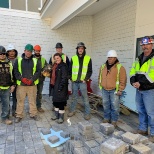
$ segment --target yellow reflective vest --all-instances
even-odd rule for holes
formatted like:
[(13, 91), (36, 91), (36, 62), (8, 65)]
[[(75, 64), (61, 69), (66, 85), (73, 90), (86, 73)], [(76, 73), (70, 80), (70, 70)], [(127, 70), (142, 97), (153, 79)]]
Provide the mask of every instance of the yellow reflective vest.
[[(78, 77), (79, 67), (79, 60), (77, 55), (76, 55), (72, 57), (72, 81), (76, 81)], [(83, 61), (82, 71), (80, 80), (83, 81), (85, 79), (88, 69), (88, 65), (90, 60), (90, 56), (86, 55), (85, 54)]]
[[(19, 59), (18, 57), (18, 70), (20, 73), (21, 75), (22, 73), (21, 64), (22, 60), (21, 56)], [(32, 58), (34, 66), (33, 67), (33, 76), (35, 72), (36, 72), (37, 60), (36, 58)], [(37, 85), (39, 83), (39, 79), (38, 79), (34, 81), (34, 84)], [(16, 81), (17, 85), (21, 85), (21, 81), (19, 80)]]
[(46, 62), (45, 58), (41, 57), (41, 67), (43, 68), (45, 65), (45, 60)]
[(132, 64), (132, 67), (130, 71), (130, 77), (132, 77), (136, 75), (136, 74), (140, 74), (145, 75), (145, 76), (150, 83), (154, 83), (154, 57), (152, 58), (147, 61), (140, 67), (139, 59), (137, 57), (136, 61)]

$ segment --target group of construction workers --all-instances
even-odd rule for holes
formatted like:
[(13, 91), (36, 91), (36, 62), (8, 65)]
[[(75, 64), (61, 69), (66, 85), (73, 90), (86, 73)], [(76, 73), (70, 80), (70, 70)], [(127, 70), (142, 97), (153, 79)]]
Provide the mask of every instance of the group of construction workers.
[[(36, 112), (44, 112), (41, 106), (43, 83), (45, 78), (41, 73), (44, 67), (48, 65), (52, 66), (50, 74), (50, 91), (49, 93), (52, 98), (54, 109), (54, 113), (51, 118), (59, 123), (63, 123), (64, 119), (65, 107), (67, 105), (68, 95), (68, 80), (72, 81), (72, 95), (73, 101), (70, 106), (68, 117), (75, 115), (76, 107), (78, 102), (79, 90), (81, 94), (85, 109), (84, 114), (84, 119), (89, 120), (91, 111), (87, 91), (87, 81), (90, 80), (92, 73), (92, 59), (86, 53), (86, 45), (82, 42), (78, 42), (76, 49), (76, 53), (70, 60), (62, 51), (63, 47), (61, 43), (56, 43), (56, 52), (50, 59), (49, 64), (47, 62), (41, 55), (41, 47), (37, 45), (33, 47), (31, 44), (27, 44), (21, 57), (19, 57), (16, 49), (10, 44), (6, 51), (4, 47), (0, 45), (0, 97), (2, 105), (2, 109), (1, 120), (6, 124), (12, 124), (12, 122), (9, 118), (10, 108), (10, 93), (12, 93), (13, 100), (12, 111), (12, 115), (15, 116), (15, 122), (17, 123), (21, 121), (23, 117), (25, 96), (28, 97), (30, 117), (36, 120), (40, 120)], [(139, 125), (138, 130), (133, 132), (144, 135), (148, 135), (148, 127), (150, 127), (150, 140), (154, 143), (154, 103), (153, 105), (154, 97), (154, 61), (153, 38), (146, 36), (141, 39), (141, 45), (143, 52), (134, 62), (130, 71), (130, 82), (133, 87), (136, 88), (136, 105), (139, 116)], [(102, 93), (104, 116), (103, 123), (112, 123), (116, 128), (119, 115), (119, 100), (126, 85), (127, 80), (125, 68), (120, 63), (118, 59), (117, 52), (114, 50), (109, 50), (107, 54), (107, 59), (105, 63), (103, 61), (98, 76), (98, 83)]]

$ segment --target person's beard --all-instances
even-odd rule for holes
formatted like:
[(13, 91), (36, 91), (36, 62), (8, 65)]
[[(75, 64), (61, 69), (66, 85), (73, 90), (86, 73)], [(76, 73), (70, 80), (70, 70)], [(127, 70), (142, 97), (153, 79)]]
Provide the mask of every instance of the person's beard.
[(36, 58), (37, 57), (41, 57), (40, 56), (39, 52), (38, 54), (35, 53)]

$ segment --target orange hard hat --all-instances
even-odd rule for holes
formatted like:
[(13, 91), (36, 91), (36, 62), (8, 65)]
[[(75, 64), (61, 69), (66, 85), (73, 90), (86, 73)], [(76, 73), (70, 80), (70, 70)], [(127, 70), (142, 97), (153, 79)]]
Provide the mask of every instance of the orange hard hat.
[(41, 51), (41, 47), (39, 45), (35, 45), (34, 48), (34, 50)]

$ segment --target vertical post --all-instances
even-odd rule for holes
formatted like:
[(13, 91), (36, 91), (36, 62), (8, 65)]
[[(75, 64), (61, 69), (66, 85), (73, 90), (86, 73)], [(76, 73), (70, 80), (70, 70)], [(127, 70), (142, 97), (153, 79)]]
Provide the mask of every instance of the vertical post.
[(11, 9), (11, 0), (9, 0), (9, 9)]
[(26, 10), (27, 12), (28, 10), (28, 0), (25, 0)]

